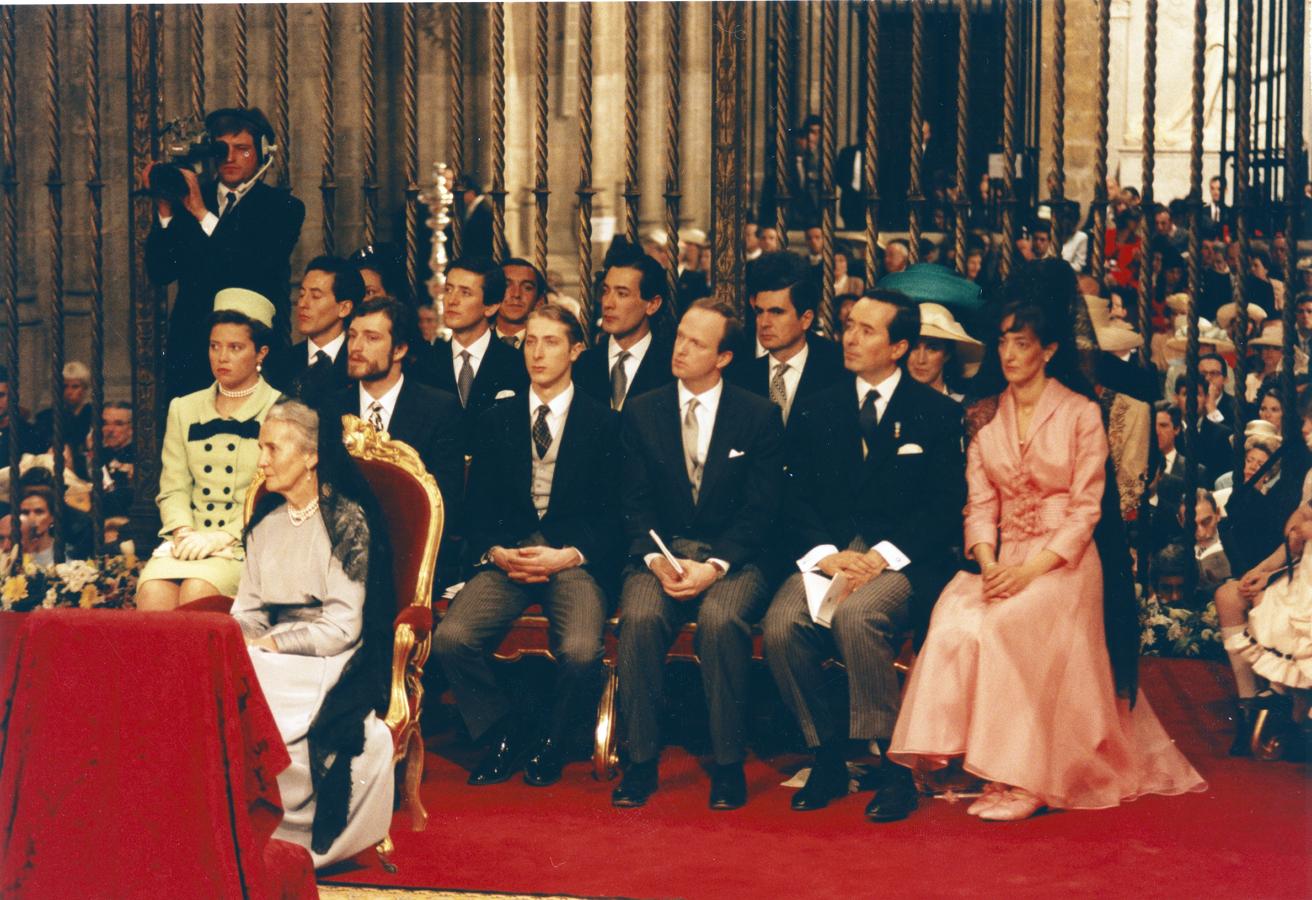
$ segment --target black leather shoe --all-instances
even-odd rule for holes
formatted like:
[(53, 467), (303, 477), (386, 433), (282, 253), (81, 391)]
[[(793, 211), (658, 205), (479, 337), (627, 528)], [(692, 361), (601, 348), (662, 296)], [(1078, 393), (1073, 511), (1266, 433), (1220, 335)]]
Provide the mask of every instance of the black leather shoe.
[(510, 732), (506, 732), (493, 744), (492, 748), (468, 778), (468, 785), (483, 786), (505, 782), (521, 769), (531, 748), (527, 742)]
[(866, 809), (866, 816), (870, 821), (880, 823), (901, 820), (910, 815), (918, 806), (918, 793), (914, 782), (909, 773), (888, 777), (876, 793)]
[(841, 763), (837, 766), (816, 762), (812, 768), (805, 785), (794, 794), (791, 803), (791, 808), (796, 811), (811, 811), (824, 808), (833, 800), (843, 797), (848, 793), (849, 779), (845, 763)]
[(534, 786), (548, 786), (558, 781), (561, 777), (564, 763), (563, 754), (558, 743), (551, 738), (545, 738), (524, 765), (524, 782)]
[(739, 764), (715, 765), (711, 774), (711, 786), (709, 798), (709, 808), (713, 810), (732, 810), (744, 806), (747, 800), (747, 790), (743, 766)]
[(612, 805), (618, 808), (634, 808), (643, 806), (658, 787), (658, 769), (656, 759), (647, 762), (632, 764), (626, 769), (620, 785), (615, 788), (612, 794)]

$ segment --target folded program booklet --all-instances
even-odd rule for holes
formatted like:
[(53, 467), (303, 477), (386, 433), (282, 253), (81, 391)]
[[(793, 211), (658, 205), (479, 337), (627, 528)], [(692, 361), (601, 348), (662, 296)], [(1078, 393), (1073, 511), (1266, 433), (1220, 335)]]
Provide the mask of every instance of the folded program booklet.
[(831, 579), (820, 573), (815, 571), (803, 573), (803, 581), (809, 613), (815, 623), (827, 628), (831, 626), (832, 617), (839, 601), (848, 593), (846, 575), (839, 573)]

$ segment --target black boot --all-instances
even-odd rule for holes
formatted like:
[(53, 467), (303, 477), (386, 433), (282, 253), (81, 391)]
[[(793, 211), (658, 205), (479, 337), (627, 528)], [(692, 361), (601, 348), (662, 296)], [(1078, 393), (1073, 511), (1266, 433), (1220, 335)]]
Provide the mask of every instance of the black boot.
[(1236, 704), (1234, 713), (1235, 733), (1233, 741), (1229, 749), (1229, 755), (1237, 757), (1251, 756), (1251, 742), (1253, 727), (1252, 698), (1240, 698)]

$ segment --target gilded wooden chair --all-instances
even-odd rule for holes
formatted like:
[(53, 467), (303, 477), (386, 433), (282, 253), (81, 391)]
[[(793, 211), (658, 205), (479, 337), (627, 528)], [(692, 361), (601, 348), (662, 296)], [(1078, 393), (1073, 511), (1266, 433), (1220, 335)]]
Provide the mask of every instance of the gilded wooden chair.
[[(430, 651), (433, 616), (431, 598), (438, 551), (444, 527), (444, 504), (435, 480), (425, 468), (417, 452), (407, 444), (380, 433), (359, 417), (347, 414), (342, 417), (343, 443), (371, 488), (382, 510), (393, 552), (397, 613), (395, 620), (390, 699), (385, 722), (393, 737), (394, 763), (404, 763), (401, 779), (401, 796), (410, 813), (413, 831), (424, 831), (428, 817), (419, 793), (423, 772), (424, 749), (420, 724), (423, 700), (422, 673)], [(257, 473), (248, 493), (246, 515), (248, 519), (262, 490), (262, 476)], [(377, 847), (381, 862), (389, 871), (396, 871), (389, 858), (392, 846), (389, 836)]]

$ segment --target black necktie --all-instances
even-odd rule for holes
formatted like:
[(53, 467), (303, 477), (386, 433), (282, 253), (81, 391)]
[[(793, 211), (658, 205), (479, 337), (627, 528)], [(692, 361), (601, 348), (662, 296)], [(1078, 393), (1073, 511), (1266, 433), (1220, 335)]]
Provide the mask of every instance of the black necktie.
[(237, 201), (237, 194), (234, 192), (229, 192), (226, 196), (224, 208), (220, 214), (220, 218), (226, 217), (231, 212)]
[(871, 389), (865, 395), (858, 416), (859, 427), (866, 445), (867, 454), (873, 452), (875, 436), (878, 424), (878, 416), (875, 404), (879, 396), (877, 390)]
[(325, 350), (319, 349), (314, 355), (314, 359), (313, 366), (327, 365), (331, 364), (331, 359)]
[(544, 404), (537, 408), (537, 416), (532, 428), (532, 435), (539, 460), (544, 458), (550, 448), (552, 441), (550, 429), (547, 422), (547, 416), (550, 408)]

